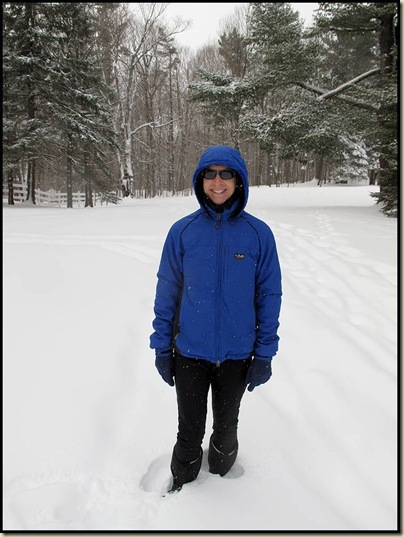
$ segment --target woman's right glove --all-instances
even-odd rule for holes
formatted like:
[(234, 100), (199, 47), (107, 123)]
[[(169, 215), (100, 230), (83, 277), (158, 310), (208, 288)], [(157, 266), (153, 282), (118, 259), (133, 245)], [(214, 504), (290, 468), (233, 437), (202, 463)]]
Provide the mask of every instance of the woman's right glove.
[(174, 352), (170, 351), (164, 354), (156, 355), (155, 365), (159, 373), (165, 382), (171, 386), (174, 386), (174, 358), (173, 353)]
[(248, 386), (248, 391), (252, 392), (254, 388), (266, 382), (270, 379), (272, 374), (271, 361), (272, 358), (263, 358), (261, 359), (256, 356), (252, 361), (247, 371), (246, 382)]

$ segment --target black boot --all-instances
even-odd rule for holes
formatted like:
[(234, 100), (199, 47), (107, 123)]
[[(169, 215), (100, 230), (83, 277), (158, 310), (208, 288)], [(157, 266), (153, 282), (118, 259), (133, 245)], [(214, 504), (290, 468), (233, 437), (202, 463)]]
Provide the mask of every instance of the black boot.
[(201, 447), (200, 456), (196, 459), (188, 463), (181, 463), (177, 458), (175, 452), (175, 446), (174, 448), (171, 463), (171, 470), (173, 477), (173, 481), (172, 486), (169, 491), (170, 492), (180, 491), (183, 485), (196, 479), (201, 467), (202, 462), (202, 458), (203, 452)]
[(220, 451), (215, 445), (211, 436), (210, 440), (208, 456), (209, 471), (214, 474), (218, 474), (223, 477), (232, 467), (237, 457), (238, 451), (238, 444), (237, 440), (234, 449), (230, 453), (226, 454)]

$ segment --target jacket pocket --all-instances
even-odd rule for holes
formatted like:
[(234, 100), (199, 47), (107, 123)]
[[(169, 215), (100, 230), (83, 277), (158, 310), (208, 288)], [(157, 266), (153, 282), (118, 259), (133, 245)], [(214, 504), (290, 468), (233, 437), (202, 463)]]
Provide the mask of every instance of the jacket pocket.
[(231, 292), (235, 292), (239, 295), (243, 295), (245, 290), (248, 296), (253, 296), (254, 292), (256, 265), (256, 261), (250, 250), (247, 248), (240, 246), (227, 245), (224, 250), (224, 278), (223, 278), (226, 288)]

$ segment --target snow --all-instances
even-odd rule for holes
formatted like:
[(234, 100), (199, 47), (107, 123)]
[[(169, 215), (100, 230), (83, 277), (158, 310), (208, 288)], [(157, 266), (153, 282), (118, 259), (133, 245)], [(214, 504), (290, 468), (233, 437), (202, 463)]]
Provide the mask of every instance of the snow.
[(154, 366), (154, 356), (149, 347), (157, 269), (163, 243), (170, 224), (197, 208), (195, 196), (139, 200), (126, 198), (119, 204), (75, 209), (3, 205), (3, 530), (148, 530), (280, 530), (397, 530), (397, 220), (385, 218), (369, 194), (378, 187), (329, 185), (319, 188), (313, 184), (276, 188), (252, 187), (247, 210), (267, 222), (274, 231), (282, 266), (284, 291), (280, 331), (280, 349), (273, 361), (272, 380), (244, 396), (240, 414), (238, 460), (225, 478), (207, 472), (206, 451), (212, 423), (209, 412), (202, 468), (198, 479), (177, 494), (162, 497), (170, 482), (169, 464), (177, 426), (175, 390), (163, 382)]

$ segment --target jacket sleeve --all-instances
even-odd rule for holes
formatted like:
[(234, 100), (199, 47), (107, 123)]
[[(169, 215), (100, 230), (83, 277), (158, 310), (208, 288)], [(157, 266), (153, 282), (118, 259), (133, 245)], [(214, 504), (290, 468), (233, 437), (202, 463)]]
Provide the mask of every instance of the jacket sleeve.
[(277, 353), (279, 337), (277, 333), (279, 325), (279, 318), (281, 306), (282, 289), (281, 278), (281, 270), (275, 240), (271, 230), (267, 227), (264, 233), (260, 233), (261, 249), (261, 255), (257, 266), (255, 303), (256, 311), (256, 337), (254, 355), (263, 358), (271, 358)]
[(156, 351), (156, 355), (165, 354), (172, 349), (174, 324), (178, 309), (183, 282), (182, 259), (182, 254), (180, 244), (180, 233), (177, 232), (174, 225), (169, 232), (163, 247), (161, 259), (157, 276), (157, 282), (154, 309), (155, 317), (153, 323), (153, 327), (154, 331), (150, 337), (150, 347)]

